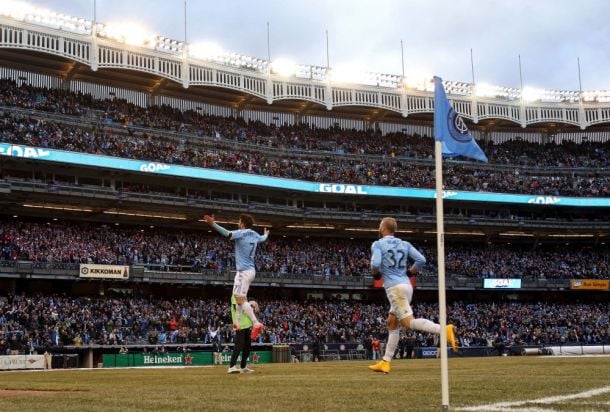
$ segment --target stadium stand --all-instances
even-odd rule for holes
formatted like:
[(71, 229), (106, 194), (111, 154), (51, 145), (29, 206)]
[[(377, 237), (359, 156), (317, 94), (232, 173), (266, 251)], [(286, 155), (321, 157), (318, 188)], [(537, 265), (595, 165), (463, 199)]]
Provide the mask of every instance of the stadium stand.
[[(154, 345), (200, 343), (211, 343), (213, 336), (218, 335), (223, 343), (231, 341), (233, 334), (227, 305), (224, 300), (184, 298), (180, 299), (109, 297), (73, 297), (57, 295), (10, 295), (0, 297), (0, 338), (0, 354), (8, 351), (12, 336), (17, 336), (20, 352), (27, 351), (29, 347), (59, 346), (146, 344)], [(609, 344), (610, 340), (608, 312), (610, 308), (609, 303), (571, 304), (524, 303), (472, 303), (456, 302), (449, 307), (450, 316), (460, 329), (461, 346), (491, 346), (499, 341), (507, 345), (573, 344)], [(259, 301), (262, 313), (260, 318), (266, 325), (260, 343), (308, 343), (318, 338), (327, 343), (364, 343), (368, 337), (386, 338), (385, 324), (386, 304), (332, 301), (293, 302), (284, 300)], [(417, 304), (415, 308), (416, 316), (434, 319), (439, 310), (435, 304)], [(434, 346), (433, 337), (419, 333), (416, 338), (420, 346)]]
[[(253, 212), (272, 227), (272, 238), (257, 251), (257, 279), (252, 292), (262, 308), (261, 319), (266, 325), (259, 344), (352, 344), (368, 348), (372, 338), (385, 339), (387, 306), (381, 289), (375, 288), (369, 274), (370, 245), (381, 215), (397, 216), (405, 233), (429, 260), (419, 277), (415, 316), (436, 320), (436, 251), (433, 239), (434, 210), (429, 199), (345, 197), (331, 193), (299, 194), (292, 191), (217, 182), (112, 170), (101, 165), (84, 167), (2, 156), (0, 166), (0, 353), (46, 351), (61, 352), (96, 347), (96, 354), (117, 352), (119, 345), (148, 346), (185, 345), (207, 350), (215, 335), (224, 345), (234, 338), (227, 304), (234, 260), (231, 244), (210, 233), (197, 219), (205, 212), (215, 211), (233, 221), (240, 212)], [(434, 185), (433, 140), (422, 131), (431, 121), (417, 110), (393, 114), (394, 126), (383, 125), (384, 115), (355, 107), (316, 107), (312, 111), (324, 118), (317, 123), (303, 121), (309, 102), (300, 107), (279, 102), (271, 109), (258, 97), (203, 92), (141, 72), (136, 76), (106, 68), (82, 71), (79, 62), (58, 77), (37, 82), (56, 85), (49, 88), (30, 85), (30, 72), (45, 71), (32, 60), (13, 59), (8, 53), (7, 62), (28, 72), (0, 67), (10, 78), (0, 80), (0, 141), (4, 143), (212, 169), (317, 182), (431, 189)], [(446, 264), (450, 297), (449, 318), (457, 325), (461, 348), (477, 347), (610, 344), (607, 295), (610, 270), (608, 208), (546, 207), (546, 197), (523, 205), (466, 201), (447, 202), (446, 224), (454, 230), (447, 233)], [(481, 117), (471, 116), (490, 164), (481, 164), (461, 159), (444, 161), (445, 189), (547, 196), (569, 196), (607, 201), (610, 196), (610, 140), (585, 137), (572, 121), (557, 127), (557, 117), (584, 116), (592, 136), (604, 136), (605, 108), (537, 107), (522, 106), (525, 117), (520, 125), (510, 124), (519, 108), (513, 104), (510, 116), (500, 113), (506, 108), (500, 99), (480, 102)], [(133, 273), (129, 279), (81, 279), (80, 264), (127, 265)], [(523, 280), (523, 286), (489, 291), (483, 285), (488, 280)], [(435, 347), (432, 335), (407, 335), (419, 346)], [(294, 122), (282, 122), (285, 117), (268, 109), (294, 114)], [(134, 93), (146, 94), (146, 104), (135, 104)], [(490, 138), (496, 127), (511, 139)], [(548, 124), (538, 125), (526, 122), (545, 115)], [(572, 130), (569, 142), (552, 137)], [(540, 139), (522, 138), (519, 127), (528, 128), (522, 136), (540, 134)], [(259, 114), (246, 116), (249, 102)], [(220, 103), (222, 115), (208, 109)], [(139, 91), (120, 88), (132, 82)], [(85, 355), (92, 366), (92, 349)]]
[[(232, 245), (220, 238), (211, 236), (206, 232), (191, 232), (162, 229), (121, 228), (100, 224), (13, 222), (0, 223), (0, 261), (20, 260), (53, 263), (92, 263), (162, 267), (166, 270), (196, 271), (209, 269), (225, 272), (235, 265)], [(610, 271), (610, 253), (606, 246), (574, 248), (559, 251), (553, 243), (546, 246), (493, 244), (493, 245), (449, 243), (446, 250), (448, 275), (479, 278), (608, 279)], [(256, 262), (258, 272), (270, 272), (277, 276), (289, 274), (332, 277), (364, 276), (369, 274), (369, 251), (371, 239), (362, 240), (291, 237), (270, 240), (260, 246)], [(421, 276), (435, 276), (436, 249), (426, 246), (420, 248), (431, 263)]]
[[(8, 112), (4, 114), (1, 136), (5, 142), (138, 159), (314, 181), (424, 188), (432, 187), (434, 174), (431, 161), (414, 163), (409, 160), (430, 159), (432, 150), (431, 140), (424, 137), (399, 134), (381, 137), (373, 132), (366, 133), (350, 131), (348, 140), (346, 131), (330, 129), (324, 130), (301, 127), (287, 127), (271, 128), (259, 123), (246, 124), (244, 120), (202, 116), (192, 112), (190, 117), (170, 107), (155, 107), (145, 110), (123, 102), (94, 100), (89, 96), (16, 86), (10, 82), (3, 82), (0, 104), (70, 115), (83, 116), (88, 109), (103, 110), (104, 124), (94, 123), (88, 128), (65, 124), (56, 118), (50, 122), (42, 118)], [(608, 174), (601, 169), (607, 167), (610, 152), (609, 143), (546, 145), (512, 141), (497, 145), (484, 146), (496, 167), (481, 168), (467, 163), (448, 163), (446, 187), (450, 189), (547, 195), (586, 196), (604, 197), (610, 194)], [(150, 126), (179, 132), (182, 140), (158, 135), (159, 131)], [(548, 166), (547, 170), (519, 165), (532, 162), (539, 166)], [(235, 150), (235, 142), (248, 143), (245, 147)], [(350, 155), (345, 158), (330, 157), (332, 154)], [(136, 134), (131, 125), (142, 127)], [(196, 136), (206, 136), (212, 140), (201, 140)], [(188, 132), (193, 137), (185, 141)], [(367, 154), (382, 155), (373, 158)]]

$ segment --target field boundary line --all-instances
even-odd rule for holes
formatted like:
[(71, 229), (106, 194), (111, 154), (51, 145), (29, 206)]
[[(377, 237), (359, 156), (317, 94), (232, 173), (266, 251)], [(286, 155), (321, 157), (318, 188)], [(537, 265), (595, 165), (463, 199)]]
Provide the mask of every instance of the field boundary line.
[(509, 410), (514, 407), (517, 407), (529, 404), (552, 404), (574, 399), (588, 398), (604, 394), (610, 392), (610, 386), (603, 387), (566, 395), (560, 395), (535, 399), (529, 400), (506, 402), (501, 402), (483, 405), (464, 407), (457, 407), (456, 410), (465, 411), (502, 411)]
[(92, 368), (68, 368), (60, 369), (62, 368), (52, 369), (31, 369), (9, 370), (1, 370), (0, 373), (40, 373), (57, 372), (80, 371), (84, 371), (123, 370), (132, 370), (137, 369), (137, 370), (160, 369), (190, 369), (209, 368), (213, 368), (216, 366), (222, 366), (220, 365), (200, 365), (188, 366), (185, 365), (181, 366), (156, 366), (134, 367), (114, 367)]

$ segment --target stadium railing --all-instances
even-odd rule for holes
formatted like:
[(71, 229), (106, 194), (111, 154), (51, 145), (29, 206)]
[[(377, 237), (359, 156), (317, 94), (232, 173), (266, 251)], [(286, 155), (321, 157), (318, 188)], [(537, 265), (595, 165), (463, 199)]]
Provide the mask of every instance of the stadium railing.
[[(149, 265), (130, 265), (130, 279), (113, 280), (119, 282), (138, 282), (203, 285), (208, 284), (233, 285), (234, 271), (226, 270), (196, 268), (189, 265), (174, 265), (153, 264)], [(310, 273), (294, 274), (262, 271), (258, 273), (253, 284), (259, 286), (282, 287), (291, 285), (297, 287), (314, 286), (318, 288), (328, 288), (367, 289), (373, 286), (373, 278), (366, 273), (356, 274), (349, 276), (330, 276), (320, 273)], [(35, 262), (19, 260), (0, 260), (0, 278), (62, 279), (67, 280), (79, 280), (79, 263), (43, 262)], [(522, 277), (522, 290), (568, 290), (570, 286), (570, 279), (542, 279)], [(469, 277), (448, 273), (447, 278), (447, 289), (452, 290), (475, 290), (482, 289), (482, 277)], [(433, 273), (418, 275), (417, 282), (417, 287), (422, 290), (438, 290), (438, 281)]]
[[(387, 214), (380, 213), (356, 211), (352, 212), (342, 210), (290, 207), (278, 204), (256, 203), (251, 202), (247, 203), (236, 201), (207, 199), (199, 197), (178, 195), (153, 192), (149, 193), (115, 190), (104, 186), (80, 185), (65, 182), (51, 183), (11, 177), (5, 177), (0, 183), (0, 192), (20, 191), (32, 193), (50, 193), (69, 196), (92, 198), (103, 200), (122, 200), (150, 204), (178, 206), (191, 209), (222, 210), (240, 212), (263, 212), (279, 216), (301, 217), (306, 216), (311, 219), (330, 219), (345, 222), (362, 221), (377, 222)], [(479, 216), (473, 217), (447, 214), (445, 219), (448, 224), (466, 224), (476, 226), (500, 226), (504, 228), (535, 229), (571, 229), (590, 230), (610, 229), (610, 221), (591, 221), (587, 220), (563, 221), (542, 219), (501, 217), (497, 218)], [(429, 215), (395, 212), (395, 216), (404, 223), (435, 224), (434, 216)]]

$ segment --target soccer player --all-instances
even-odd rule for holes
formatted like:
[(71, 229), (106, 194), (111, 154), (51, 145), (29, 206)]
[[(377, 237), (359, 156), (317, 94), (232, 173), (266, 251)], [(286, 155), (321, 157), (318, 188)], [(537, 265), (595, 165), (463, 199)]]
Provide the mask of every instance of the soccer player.
[(233, 293), (236, 299), (237, 311), (236, 322), (234, 322), (234, 327), (239, 328), (241, 321), (242, 314), (245, 314), (250, 320), (253, 326), (251, 334), (251, 339), (256, 340), (263, 328), (263, 324), (258, 321), (251, 306), (247, 300), (247, 294), (251, 283), (255, 277), (255, 269), (254, 258), (256, 250), (258, 244), (267, 240), (269, 231), (266, 227), (262, 236), (253, 230), (254, 221), (252, 216), (248, 214), (241, 214), (238, 225), (238, 230), (230, 231), (215, 223), (213, 215), (204, 215), (204, 221), (212, 226), (217, 232), (231, 240), (235, 241), (236, 276), (234, 280)]
[[(234, 348), (231, 357), (228, 372), (229, 374), (242, 373), (251, 373), (255, 371), (247, 367), (247, 363), (251, 349), (251, 344), (250, 333), (253, 323), (248, 317), (242, 317), (238, 323), (237, 318), (237, 310), (238, 306), (236, 302), (236, 295), (231, 295), (231, 314), (233, 324), (239, 326), (236, 330), (234, 342)], [(249, 303), (253, 310), (258, 312), (258, 304), (254, 301), (249, 302)], [(240, 354), (241, 353), (240, 367), (237, 367), (237, 360)]]
[[(396, 350), (400, 337), (400, 327), (428, 333), (440, 334), (440, 325), (423, 318), (415, 319), (410, 304), (413, 293), (413, 289), (406, 272), (407, 258), (413, 259), (415, 263), (408, 269), (409, 275), (414, 275), (426, 262), (425, 257), (408, 242), (394, 237), (398, 225), (394, 218), (387, 217), (382, 219), (379, 228), (381, 239), (374, 242), (372, 246), (371, 268), (374, 278), (383, 277), (384, 287), (391, 306), (387, 320), (389, 334), (385, 354), (382, 359), (374, 365), (368, 366), (372, 371), (389, 373), (391, 369), (391, 361)], [(457, 347), (453, 325), (447, 325), (447, 339), (455, 352)]]

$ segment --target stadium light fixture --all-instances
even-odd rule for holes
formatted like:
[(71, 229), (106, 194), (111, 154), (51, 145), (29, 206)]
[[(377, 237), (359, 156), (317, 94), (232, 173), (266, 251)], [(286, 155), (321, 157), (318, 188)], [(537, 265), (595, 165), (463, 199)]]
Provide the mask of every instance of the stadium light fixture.
[(220, 45), (212, 41), (205, 41), (201, 42), (198, 42), (188, 45), (188, 52), (192, 57), (204, 60), (215, 60), (221, 57), (225, 53)]
[(531, 233), (519, 232), (502, 232), (504, 233), (499, 233), (500, 236), (504, 236), (523, 237), (534, 237), (535, 235)]
[(83, 212), (93, 212), (93, 210), (88, 208), (81, 208), (68, 206), (58, 205), (50, 205), (46, 204), (42, 205), (38, 204), (22, 204), (23, 207), (32, 208), (36, 208), (56, 210), (74, 211)]
[[(227, 221), (215, 220), (215, 223), (222, 224), (238, 225), (238, 221)], [(198, 219), (199, 222), (204, 222), (204, 219)], [(255, 226), (257, 226), (256, 224)]]
[(479, 83), (475, 85), (475, 96), (480, 97), (488, 97), (492, 98), (497, 96), (500, 92), (499, 87), (486, 83)]
[(2, 0), (0, 3), (0, 14), (16, 20), (37, 24), (55, 29), (59, 29), (82, 34), (88, 34), (91, 30), (92, 22), (86, 19), (75, 17), (33, 6), (25, 2), (17, 0)]
[[(473, 236), (485, 236), (485, 233), (481, 232), (467, 232), (459, 231), (456, 231), (452, 232), (445, 232), (446, 235), (454, 235)], [(428, 234), (435, 234), (438, 232), (434, 231), (426, 231), (423, 233)]]
[(565, 238), (591, 238), (596, 236), (593, 234), (549, 234), (548, 237)]
[(406, 88), (424, 91), (433, 91), (434, 87), (433, 78), (434, 76), (424, 72), (414, 72), (412, 73), (408, 73), (404, 79), (403, 82)]
[(344, 83), (349, 83), (368, 84), (367, 74), (365, 70), (361, 67), (356, 65), (349, 65), (343, 66), (333, 67), (330, 71), (330, 79), (335, 82)]
[(297, 70), (297, 66), (295, 62), (289, 59), (285, 58), (279, 58), (272, 61), (271, 64), (271, 69), (272, 73), (277, 74), (283, 77), (290, 77), (295, 75)]
[[(377, 232), (380, 230), (377, 228), (346, 228), (343, 230), (347, 231), (360, 232)], [(414, 233), (414, 231), (412, 230), (398, 230), (398, 232), (403, 233)]]
[(9, 0), (5, 0), (0, 3), (0, 14), (17, 20), (24, 21), (27, 15), (34, 12), (34, 7), (27, 3), (21, 1)]
[(307, 225), (289, 225), (285, 226), (288, 228), (307, 229), (325, 229), (329, 230), (334, 229), (336, 228), (333, 226), (325, 226)]
[(145, 46), (154, 47), (156, 44), (156, 36), (139, 24), (134, 22), (112, 22), (114, 23), (109, 23), (103, 26), (99, 33), (101, 37), (106, 37), (129, 45), (138, 46)]
[(524, 87), (522, 91), (522, 97), (523, 101), (528, 102), (532, 102), (536, 101), (541, 100), (544, 95), (544, 90), (530, 87)]
[(141, 217), (154, 218), (174, 220), (186, 220), (186, 217), (180, 216), (161, 215), (148, 213), (138, 212), (128, 212), (116, 210), (107, 210), (103, 212), (104, 214), (117, 215), (130, 216)]

